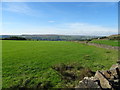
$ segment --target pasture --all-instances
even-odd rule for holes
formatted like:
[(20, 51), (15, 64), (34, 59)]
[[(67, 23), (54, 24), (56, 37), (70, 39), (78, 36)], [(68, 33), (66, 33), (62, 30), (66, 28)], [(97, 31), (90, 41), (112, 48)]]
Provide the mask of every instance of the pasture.
[(118, 40), (93, 40), (91, 41), (92, 43), (103, 44), (113, 46), (120, 46), (118, 42)]
[(28, 88), (38, 87), (39, 85), (43, 86), (47, 85), (53, 87), (64, 87), (65, 83), (65, 81), (63, 80), (58, 72), (51, 68), (53, 66), (61, 63), (70, 64), (76, 63), (81, 66), (90, 68), (90, 69), (94, 71), (99, 70), (105, 70), (110, 68), (112, 64), (116, 63), (116, 62), (118, 58), (118, 52), (114, 50), (109, 50), (93, 46), (89, 46), (85, 44), (75, 43), (76, 42), (60, 41), (23, 41), (7, 40), (3, 40), (2, 43), (2, 70), (3, 70), (2, 74), (3, 84), (3, 88), (18, 87), (30, 87)]

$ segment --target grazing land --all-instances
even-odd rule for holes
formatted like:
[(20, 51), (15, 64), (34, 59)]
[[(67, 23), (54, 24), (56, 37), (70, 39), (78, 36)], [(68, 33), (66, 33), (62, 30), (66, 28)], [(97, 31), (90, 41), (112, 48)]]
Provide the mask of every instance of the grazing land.
[(120, 46), (118, 42), (118, 40), (93, 40), (89, 42), (93, 43), (102, 44), (113, 46)]
[(85, 67), (91, 69), (92, 71), (101, 70), (105, 70), (110, 68), (112, 64), (116, 63), (116, 62), (118, 58), (118, 52), (114, 50), (108, 50), (103, 48), (99, 48), (94, 46), (89, 46), (89, 45), (72, 42), (66, 41), (23, 41), (7, 40), (3, 40), (2, 43), (2, 66), (3, 74), (2, 72), (3, 82), (3, 88), (18, 87), (25, 87), (29, 88), (38, 87), (59, 87), (57, 88), (66, 87), (70, 87), (70, 83), (69, 83), (64, 80), (66, 79), (60, 78), (63, 76), (59, 72), (52, 68), (52, 67), (59, 66), (59, 64), (74, 64), (79, 67)]

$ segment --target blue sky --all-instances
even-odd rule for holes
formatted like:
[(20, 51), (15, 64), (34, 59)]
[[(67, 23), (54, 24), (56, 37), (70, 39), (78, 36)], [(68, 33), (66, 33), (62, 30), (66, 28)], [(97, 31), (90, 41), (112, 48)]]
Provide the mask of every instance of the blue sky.
[(118, 7), (117, 2), (25, 2), (3, 2), (2, 5), (2, 23), (3, 29), (2, 34), (27, 34), (57, 34), (76, 35), (108, 35), (117, 34), (118, 32)]

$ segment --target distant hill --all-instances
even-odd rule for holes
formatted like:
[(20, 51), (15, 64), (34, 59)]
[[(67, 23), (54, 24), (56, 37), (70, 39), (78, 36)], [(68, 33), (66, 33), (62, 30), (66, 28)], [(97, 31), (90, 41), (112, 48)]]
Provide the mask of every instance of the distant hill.
[(102, 40), (104, 39), (111, 40), (120, 40), (120, 34), (114, 34), (116, 35), (105, 36), (98, 38)]
[(42, 40), (55, 41), (65, 41), (78, 40), (88, 40), (96, 38), (100, 38), (102, 36), (91, 36), (77, 35), (57, 35), (51, 34), (48, 34), (44, 35), (4, 35), (0, 36), (0, 37), (4, 39), (4, 38), (8, 38), (12, 36), (14, 36), (23, 37), (27, 39), (38, 40)]

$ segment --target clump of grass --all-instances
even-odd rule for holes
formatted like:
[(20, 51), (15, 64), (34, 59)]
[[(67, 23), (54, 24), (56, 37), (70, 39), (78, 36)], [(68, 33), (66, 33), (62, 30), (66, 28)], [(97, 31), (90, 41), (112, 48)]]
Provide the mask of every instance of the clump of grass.
[(101, 64), (97, 63), (94, 63), (93, 66), (94, 67), (98, 69), (99, 70), (101, 70), (105, 68), (105, 66)]
[(111, 51), (106, 51), (106, 53), (111, 53)]
[(75, 64), (76, 63), (68, 64), (60, 63), (62, 64), (58, 64), (51, 67), (58, 72), (60, 73), (58, 74), (60, 74), (62, 79), (65, 81), (66, 85), (67, 86), (72, 87), (68, 85), (73, 85), (74, 88), (75, 83), (79, 81), (80, 80), (82, 80), (85, 76), (89, 77), (94, 75), (95, 73), (93, 71), (86, 67), (81, 66), (80, 64), (78, 65), (77, 63)]
[(90, 55), (85, 55), (83, 58), (83, 59), (88, 60), (90, 60)]
[(45, 88), (43, 89), (53, 88), (53, 86), (51, 82), (52, 81), (47, 81), (40, 83), (42, 85), (37, 85), (41, 87), (36, 87), (39, 88)]

